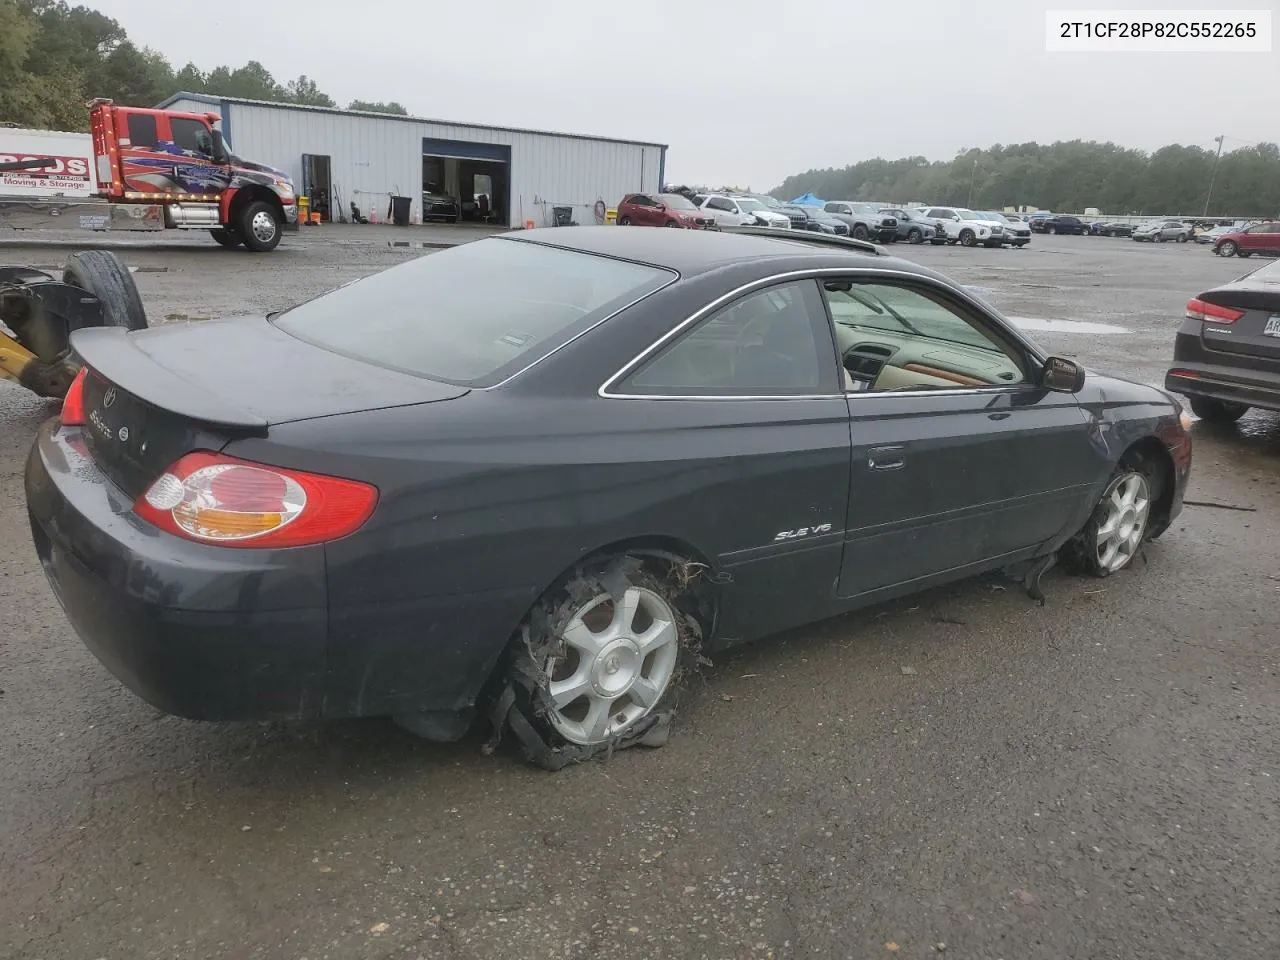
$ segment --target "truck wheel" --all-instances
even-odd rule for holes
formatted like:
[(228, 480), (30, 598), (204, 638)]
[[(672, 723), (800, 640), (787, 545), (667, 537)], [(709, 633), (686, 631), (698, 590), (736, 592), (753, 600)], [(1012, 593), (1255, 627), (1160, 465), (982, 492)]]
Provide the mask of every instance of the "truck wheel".
[(148, 324), (137, 286), (127, 268), (117, 255), (109, 251), (89, 250), (71, 254), (64, 270), (63, 282), (86, 290), (101, 302), (105, 325), (120, 327), (133, 331), (147, 328)]
[(867, 227), (861, 224), (856, 224), (853, 228), (852, 235), (854, 239), (866, 241), (869, 235)]
[(253, 252), (269, 252), (277, 246), (282, 236), (282, 227), (271, 206), (264, 201), (256, 201), (248, 204), (241, 212), (238, 232), (243, 236), (246, 248)]
[(210, 231), (211, 236), (220, 245), (226, 248), (234, 248), (243, 244), (243, 238), (237, 233), (226, 229), (218, 228)]

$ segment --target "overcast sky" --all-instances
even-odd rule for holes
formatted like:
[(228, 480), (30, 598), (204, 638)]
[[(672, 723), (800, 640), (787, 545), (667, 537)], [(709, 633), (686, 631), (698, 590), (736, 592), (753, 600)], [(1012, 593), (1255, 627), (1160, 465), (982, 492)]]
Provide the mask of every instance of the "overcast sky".
[[(1053, 0), (648, 0), (630, 5), (604, 0), (496, 0), (467, 4), (438, 0), (220, 0), (187, 10), (150, 0), (79, 0), (119, 20), (135, 43), (159, 49), (177, 68), (191, 60), (204, 69), (258, 59), (282, 82), (305, 72), (342, 106), (352, 99), (399, 100), (416, 116), (650, 140), (668, 144), (667, 181), (772, 188), (789, 174), (879, 156), (948, 159), (962, 148), (1031, 140), (1098, 139), (1149, 149), (1171, 142), (1212, 146), (1215, 135), (1227, 134), (1226, 149), (1263, 139), (1280, 140), (1275, 108), (1280, 79), (1280, 52), (1246, 54), (1046, 53), (1045, 8), (1227, 7), (1228, 0), (1164, 3)], [(1278, 0), (1233, 0), (1232, 7), (1275, 8)]]

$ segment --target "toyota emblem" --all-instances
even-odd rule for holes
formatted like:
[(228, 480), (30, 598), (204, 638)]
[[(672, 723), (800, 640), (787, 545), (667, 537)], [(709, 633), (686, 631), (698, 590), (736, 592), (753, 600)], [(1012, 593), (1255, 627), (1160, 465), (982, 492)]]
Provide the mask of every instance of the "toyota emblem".
[(117, 392), (115, 388), (111, 387), (105, 392), (103, 400), (103, 407), (108, 408), (112, 406), (116, 400)]

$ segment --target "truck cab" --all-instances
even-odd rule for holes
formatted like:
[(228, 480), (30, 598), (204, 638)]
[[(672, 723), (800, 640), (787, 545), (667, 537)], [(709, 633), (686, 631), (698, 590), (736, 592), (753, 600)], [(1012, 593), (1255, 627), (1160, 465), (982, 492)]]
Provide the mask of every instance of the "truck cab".
[(208, 229), (223, 246), (243, 245), (254, 251), (272, 250), (285, 230), (297, 230), (296, 194), (287, 173), (235, 157), (218, 128), (219, 116), (118, 106), (108, 99), (91, 101), (91, 133), (99, 195), (114, 205), (137, 205), (137, 218), (163, 217), (163, 228)]

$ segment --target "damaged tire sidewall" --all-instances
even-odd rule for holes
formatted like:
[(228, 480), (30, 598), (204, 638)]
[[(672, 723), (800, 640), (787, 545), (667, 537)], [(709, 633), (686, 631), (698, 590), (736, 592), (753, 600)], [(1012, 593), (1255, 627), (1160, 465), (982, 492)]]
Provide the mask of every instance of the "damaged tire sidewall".
[[(503, 719), (519, 737), (527, 758), (538, 765), (553, 770), (644, 741), (672, 720), (680, 694), (694, 669), (707, 662), (702, 656), (703, 629), (695, 587), (706, 567), (698, 563), (627, 553), (586, 563), (576, 569), (537, 603), (513, 640), (507, 661), (506, 684), (511, 690), (509, 713)], [(585, 745), (568, 742), (556, 732), (548, 716), (553, 709), (548, 692), (549, 679), (544, 668), (550, 658), (565, 657), (567, 646), (562, 634), (579, 609), (603, 594), (618, 602), (629, 587), (652, 591), (672, 609), (678, 636), (678, 650), (675, 668), (660, 698), (645, 716), (602, 743)], [(535, 731), (540, 744), (530, 744), (529, 729)]]

